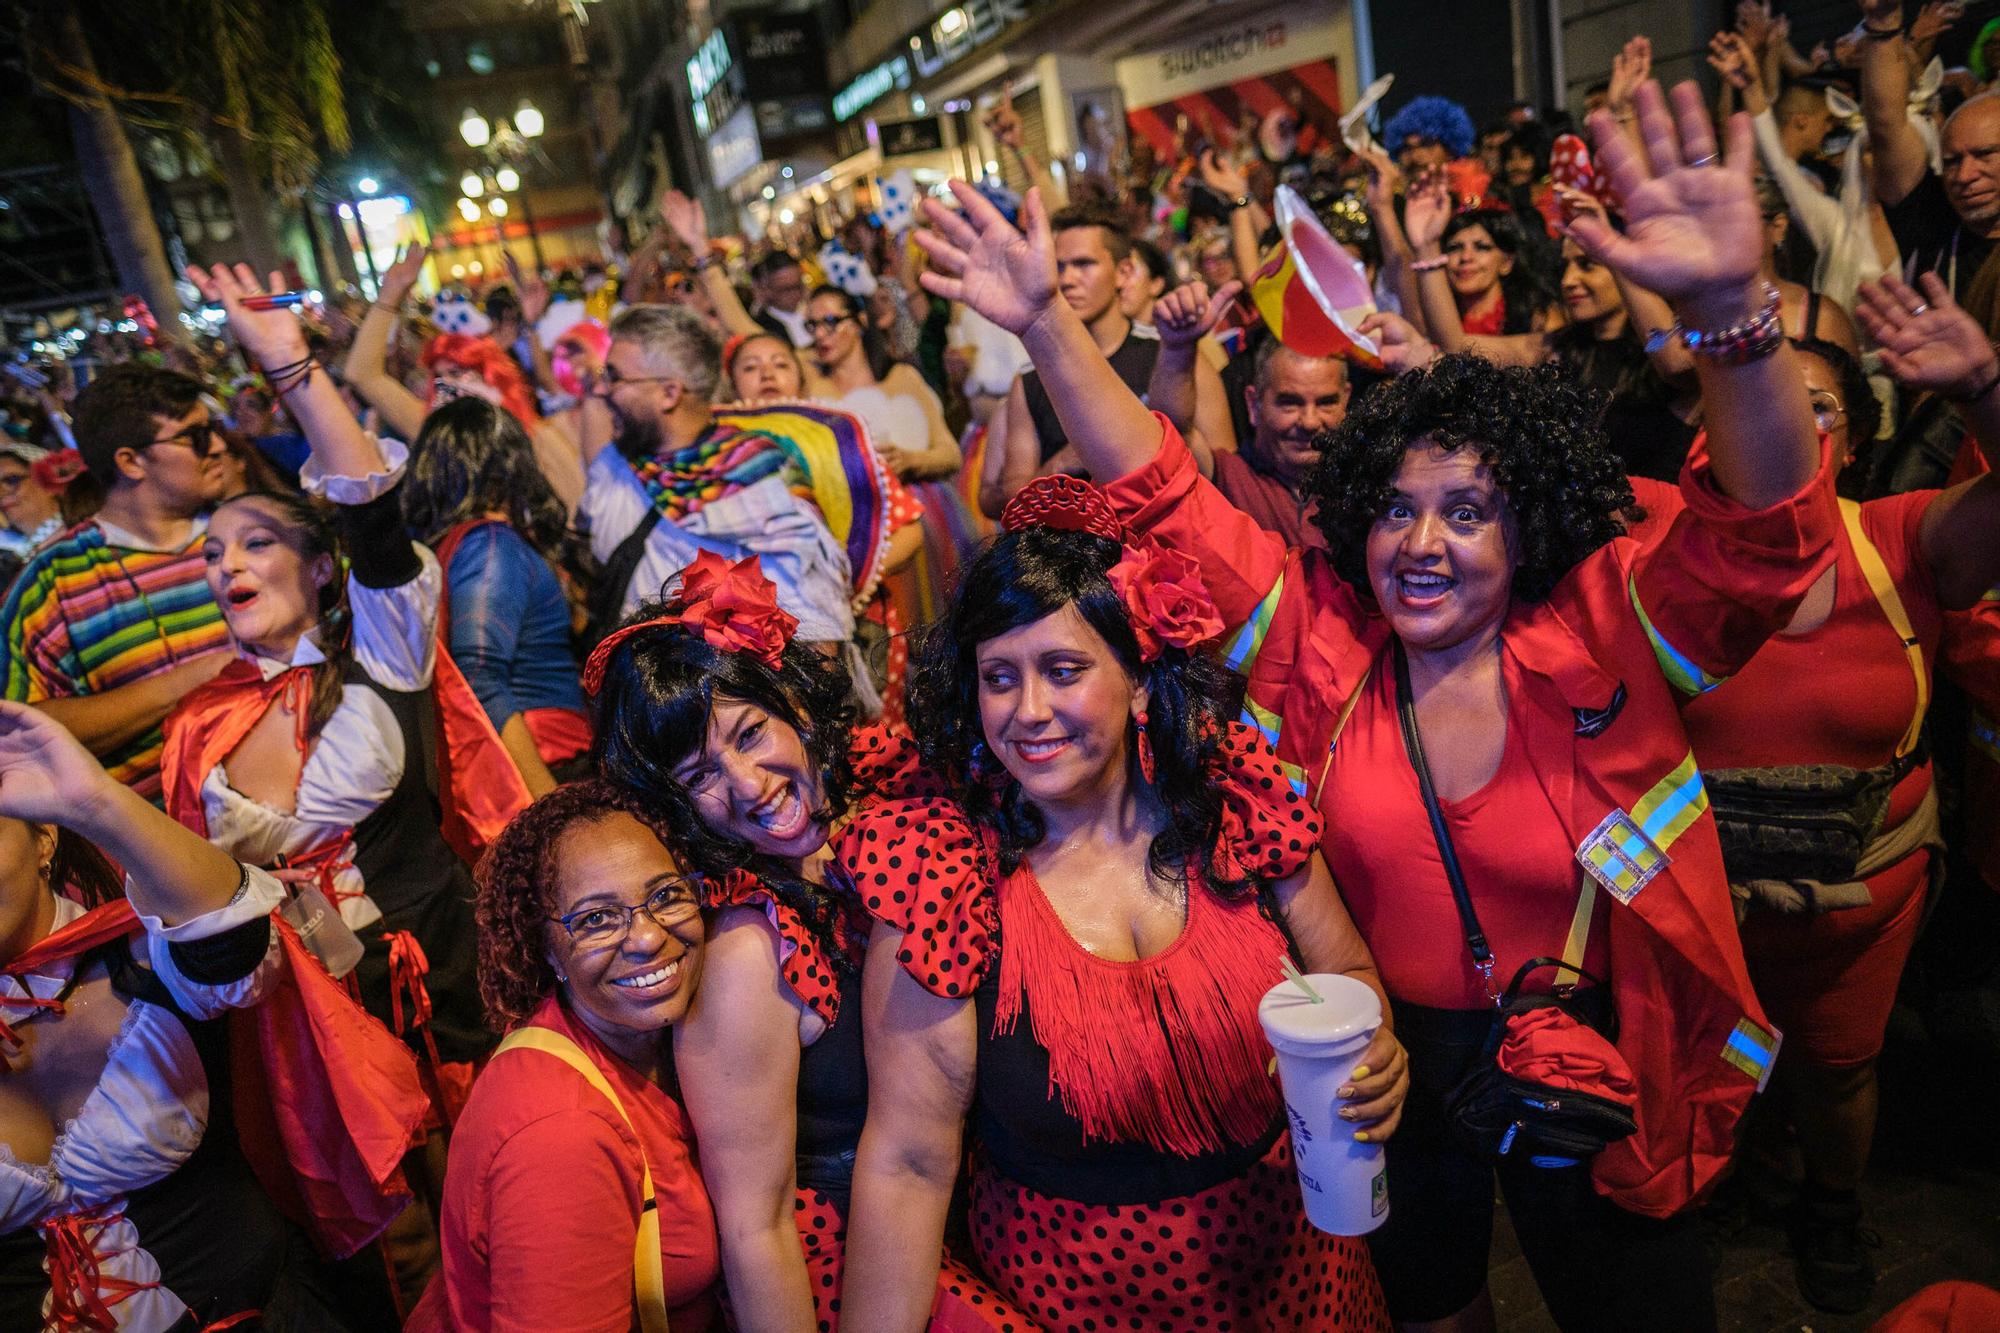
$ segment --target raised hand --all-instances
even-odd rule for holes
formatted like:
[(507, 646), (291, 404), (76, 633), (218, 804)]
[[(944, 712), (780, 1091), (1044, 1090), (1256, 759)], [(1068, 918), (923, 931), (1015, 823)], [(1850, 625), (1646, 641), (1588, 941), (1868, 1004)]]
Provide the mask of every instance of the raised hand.
[(23, 703), (0, 700), (0, 815), (32, 823), (58, 823), (72, 828), (87, 825), (89, 815), (101, 804), (108, 788), (117, 785), (70, 731), (39, 710)]
[(1222, 159), (1215, 149), (1207, 148), (1201, 153), (1198, 164), (1202, 182), (1218, 194), (1231, 201), (1247, 195), (1251, 192), (1247, 174), (1239, 167)]
[(552, 294), (546, 281), (538, 274), (532, 277), (522, 276), (517, 286), (517, 291), (523, 324), (531, 330), (538, 324), (552, 302)]
[(1241, 281), (1231, 280), (1211, 295), (1203, 282), (1196, 280), (1164, 294), (1153, 305), (1153, 320), (1163, 347), (1189, 347), (1207, 334), (1244, 289)]
[(418, 280), (428, 252), (423, 244), (415, 244), (406, 249), (381, 277), (377, 304), (389, 307), (400, 306)]
[(1629, 115), (1635, 91), (1650, 77), (1652, 53), (1650, 39), (1641, 34), (1629, 39), (1615, 56), (1606, 96), (1606, 107), (1616, 115)]
[(271, 273), (268, 288), (258, 282), (249, 265), (239, 263), (233, 267), (218, 264), (208, 269), (190, 265), (185, 274), (209, 302), (222, 304), (229, 328), (240, 345), (260, 367), (271, 370), (306, 360), (308, 351), (303, 327), (294, 309), (250, 310), (242, 304), (245, 298), (285, 291), (283, 275)]
[(1755, 155), (1750, 118), (1740, 114), (1729, 120), (1727, 153), (1719, 153), (1714, 130), (1698, 87), (1687, 81), (1673, 88), (1672, 108), (1656, 83), (1647, 81), (1635, 96), (1643, 154), (1606, 110), (1594, 114), (1590, 121), (1599, 166), (1624, 206), (1627, 230), (1621, 235), (1598, 217), (1578, 217), (1567, 231), (1593, 258), (1668, 301), (1691, 328), (1714, 329), (1734, 324), (1756, 308), (1751, 289), (1763, 254), (1762, 221), (1751, 182)]
[(959, 301), (1006, 330), (1020, 337), (1058, 303), (1053, 235), (1039, 190), (1030, 188), (1021, 205), (1026, 234), (1009, 223), (992, 203), (966, 182), (954, 179), (948, 184), (962, 211), (955, 212), (935, 199), (924, 199), (923, 212), (930, 226), (916, 230), (915, 239), (935, 266), (919, 277), (924, 290), (947, 301)]
[(1394, 201), (1404, 182), (1403, 173), (1386, 152), (1379, 148), (1370, 146), (1362, 155), (1368, 169), (1369, 177), (1366, 193), (1366, 201), (1371, 213), (1379, 216), (1394, 207)]
[(1879, 348), (1882, 362), (1898, 382), (1910, 388), (1936, 392), (1949, 397), (1969, 397), (1985, 387), (2000, 370), (2000, 359), (1978, 323), (1955, 302), (1946, 284), (1933, 272), (1920, 275), (1921, 295), (1893, 274), (1859, 287), (1855, 315)]
[(1909, 41), (1915, 44), (1933, 41), (1950, 29), (1963, 15), (1964, 5), (1953, 0), (1932, 0), (1919, 11), (1918, 16), (1911, 24), (1907, 34)]
[(1729, 85), (1741, 92), (1756, 78), (1755, 58), (1740, 33), (1725, 30), (1716, 33), (1709, 43), (1707, 62)]
[(1858, 0), (1862, 23), (1867, 26), (1885, 30), (1892, 24), (1900, 24), (1903, 6), (1902, 0)]
[(1013, 106), (1011, 84), (1003, 84), (998, 100), (982, 117), (982, 123), (998, 144), (1017, 152), (1022, 149), (1024, 141), (1024, 130), (1022, 120)]
[(1773, 18), (1768, 0), (1741, 0), (1736, 7), (1736, 30), (1749, 44), (1753, 50), (1762, 51), (1770, 33)]
[(1429, 257), (1434, 254), (1452, 214), (1453, 202), (1448, 184), (1441, 173), (1434, 170), (1425, 173), (1407, 195), (1405, 201), (1403, 224), (1410, 246), (1422, 257)]
[(676, 237), (698, 259), (708, 254), (709, 240), (706, 217), (699, 203), (677, 189), (669, 189), (662, 195), (659, 206), (660, 216)]
[(1399, 375), (1425, 369), (1440, 355), (1440, 349), (1402, 315), (1386, 310), (1371, 313), (1362, 320), (1357, 331), (1371, 338), (1375, 343), (1384, 367), (1392, 373)]

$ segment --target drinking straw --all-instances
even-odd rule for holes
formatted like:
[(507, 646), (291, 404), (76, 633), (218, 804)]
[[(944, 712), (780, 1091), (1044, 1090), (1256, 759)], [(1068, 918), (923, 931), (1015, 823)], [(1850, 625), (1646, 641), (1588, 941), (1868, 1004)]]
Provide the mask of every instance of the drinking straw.
[(1323, 998), (1309, 983), (1304, 976), (1295, 966), (1289, 956), (1281, 956), (1281, 964), (1284, 975), (1303, 992), (1314, 1003), (1323, 1002)]

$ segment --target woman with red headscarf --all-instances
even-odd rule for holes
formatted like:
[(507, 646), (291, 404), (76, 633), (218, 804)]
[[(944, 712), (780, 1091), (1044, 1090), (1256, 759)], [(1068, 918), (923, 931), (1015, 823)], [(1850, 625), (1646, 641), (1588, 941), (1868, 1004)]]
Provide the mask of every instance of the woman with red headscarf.
[(388, 372), (385, 358), (403, 306), (427, 256), (426, 248), (416, 245), (383, 274), (377, 299), (369, 308), (342, 370), (347, 380), (370, 406), (378, 411), (391, 434), (414, 441), (428, 412), (448, 399), (469, 395), (484, 398), (513, 414), (529, 432), (538, 464), (567, 510), (573, 510), (584, 489), (583, 467), (576, 443), (561, 427), (539, 416), (531, 385), (505, 350), (486, 338), (462, 334), (438, 333), (424, 348), (421, 362), (432, 378), (429, 393), (421, 398)]

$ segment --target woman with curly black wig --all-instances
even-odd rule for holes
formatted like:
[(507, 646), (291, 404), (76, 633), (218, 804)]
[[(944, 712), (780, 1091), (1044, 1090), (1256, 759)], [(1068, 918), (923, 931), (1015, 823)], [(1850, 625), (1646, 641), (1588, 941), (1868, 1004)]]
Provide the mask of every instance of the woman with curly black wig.
[[(1306, 485), (1329, 551), (1287, 551), (1204, 483), (1183, 443), (1116, 383), (1055, 294), (1052, 249), (1036, 202), (1024, 237), (969, 191), (960, 215), (929, 206), (930, 288), (1021, 334), (1088, 465), (1132, 528), (1195, 559), (1228, 627), (1226, 659), (1247, 677), (1248, 713), (1274, 739), (1285, 770), (1326, 816), (1325, 855), (1381, 971), (1411, 1061), (1411, 1091), (1402, 1129), (1387, 1145), (1391, 1216), (1370, 1242), (1395, 1317), (1463, 1326), (1491, 1319), (1484, 1281), (1495, 1168), (1524, 1250), (1557, 1322), (1566, 1327), (1699, 1329), (1716, 1322), (1705, 1257), (1687, 1208), (1716, 1178), (1776, 1045), (1747, 979), (1713, 823), (1679, 710), (1741, 666), (1791, 615), (1828, 560), (1836, 519), (1798, 366), (1778, 327), (1776, 294), (1755, 283), (1760, 250), (1748, 121), (1731, 123), (1726, 165), (1695, 86), (1638, 92), (1645, 158), (1607, 115), (1593, 124), (1601, 162), (1628, 211), (1626, 231), (1580, 216), (1570, 232), (1587, 253), (1667, 300), (1696, 355), (1709, 429), (1706, 463), (1685, 475), (1685, 510), (1651, 546), (1624, 534), (1633, 494), (1598, 425), (1595, 403), (1555, 368), (1509, 369), (1453, 356), (1365, 395), (1328, 440)], [(1572, 1006), (1595, 1025), (1604, 1070), (1629, 1089), (1638, 1128), (1582, 1162), (1540, 1153), (1482, 1156), (1448, 1113), (1445, 1094), (1482, 1063), (1495, 995), (1513, 979), (1530, 992), (1585, 974), (1597, 981)], [(1481, 930), (1467, 927), (1445, 867), (1450, 847)]]
[(443, 642), (515, 765), (529, 797), (548, 793), (562, 775), (575, 776), (590, 745), (571, 634), (571, 607), (560, 576), (567, 514), (537, 464), (528, 433), (512, 415), (479, 397), (463, 397), (444, 403), (427, 416), (413, 446), (403, 493), (403, 513), (412, 537), (433, 548), (445, 573), (445, 594), (440, 608)]
[[(1373, 965), (1317, 853), (1318, 825), (1252, 728), (1224, 723), (1229, 673), (1202, 647), (1222, 626), (1190, 560), (1150, 545), (1131, 545), (1103, 493), (1070, 477), (1045, 477), (1018, 493), (1002, 516), (1003, 535), (971, 564), (952, 607), (924, 638), (911, 693), (925, 759), (954, 778), (955, 801), (889, 802), (857, 818), (838, 843), (877, 926), (868, 951), (870, 1107), (856, 1172), (853, 1255), (844, 1315), (867, 1329), (914, 1329), (925, 1308), (927, 1267), (940, 1247), (967, 1115), (977, 1128), (971, 1203), (973, 1245), (986, 1272), (1042, 1327), (1321, 1329), (1382, 1328), (1387, 1313), (1361, 1241), (1318, 1233), (1305, 1219), (1281, 1103), (1256, 1015), (1291, 952), (1308, 972), (1344, 973), (1378, 989)], [(1360, 1060), (1340, 1111), (1364, 1143), (1393, 1132), (1406, 1084), (1402, 1053), (1386, 1022)], [(1099, 1239), (1115, 1228), (1140, 1228), (1163, 1269), (1138, 1268)]]
[[(850, 1177), (867, 1104), (868, 1080), (861, 1041), (860, 953), (868, 918), (828, 845), (834, 832), (877, 796), (917, 790), (916, 747), (876, 726), (855, 730), (849, 678), (839, 662), (799, 640), (754, 557), (736, 565), (705, 554), (684, 572), (678, 590), (605, 639), (586, 666), (584, 688), (596, 697), (596, 759), (603, 776), (678, 831), (690, 864), (705, 877), (704, 903), (714, 911), (700, 996), (675, 1035), (675, 1058), (701, 1147), (701, 1165), (717, 1214), (735, 1318), (744, 1329), (832, 1328), (838, 1314)], [(1004, 1327), (1011, 1313), (967, 1271), (948, 1261), (930, 1268), (942, 1328)]]

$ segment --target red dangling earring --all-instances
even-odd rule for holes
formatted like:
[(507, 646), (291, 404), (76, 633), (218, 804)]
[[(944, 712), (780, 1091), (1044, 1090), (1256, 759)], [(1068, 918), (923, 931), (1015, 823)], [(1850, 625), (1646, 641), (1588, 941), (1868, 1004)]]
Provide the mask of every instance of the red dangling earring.
[(1148, 731), (1149, 720), (1147, 712), (1143, 710), (1136, 715), (1138, 760), (1143, 778), (1150, 785), (1156, 782), (1156, 765)]

